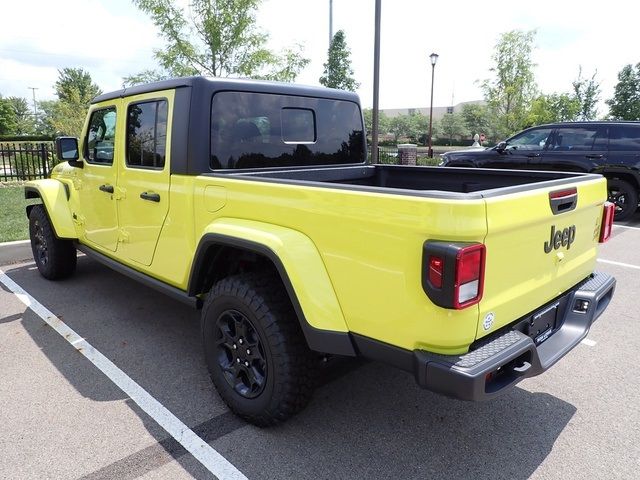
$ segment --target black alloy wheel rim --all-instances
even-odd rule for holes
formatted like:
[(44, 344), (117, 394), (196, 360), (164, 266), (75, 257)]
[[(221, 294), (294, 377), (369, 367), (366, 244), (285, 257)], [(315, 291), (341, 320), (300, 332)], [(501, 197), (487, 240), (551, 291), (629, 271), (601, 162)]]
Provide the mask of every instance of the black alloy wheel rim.
[(252, 399), (261, 394), (265, 387), (267, 374), (267, 363), (265, 359), (264, 350), (259, 336), (250, 320), (242, 313), (236, 310), (226, 310), (218, 318), (216, 324), (216, 340), (215, 338), (217, 360), (226, 381), (233, 390), (244, 398)]
[(48, 262), (48, 252), (47, 243), (44, 237), (43, 229), (38, 220), (34, 221), (34, 246), (37, 259), (38, 263), (45, 266)]
[(626, 196), (624, 192), (619, 190), (609, 189), (609, 196), (608, 200), (613, 203), (614, 203), (615, 207), (614, 208), (617, 213), (625, 210), (627, 205), (626, 200)]

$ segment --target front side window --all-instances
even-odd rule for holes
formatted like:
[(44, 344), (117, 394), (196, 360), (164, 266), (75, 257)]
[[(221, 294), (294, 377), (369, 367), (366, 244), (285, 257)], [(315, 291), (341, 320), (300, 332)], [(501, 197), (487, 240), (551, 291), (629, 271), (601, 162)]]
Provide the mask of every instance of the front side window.
[(606, 130), (602, 127), (592, 126), (586, 127), (575, 127), (559, 128), (556, 132), (548, 148), (552, 152), (562, 151), (588, 151), (606, 149)]
[(228, 169), (360, 163), (365, 161), (364, 132), (360, 108), (356, 103), (346, 101), (272, 94), (241, 92), (218, 92), (213, 96), (211, 112), (211, 148), (210, 165), (212, 169)]
[(127, 117), (127, 145), (126, 164), (130, 167), (136, 167), (162, 169), (165, 163), (168, 104), (166, 100), (160, 100), (132, 104), (128, 106)]
[(507, 141), (507, 149), (512, 150), (521, 150), (530, 151), (543, 150), (551, 132), (551, 128), (545, 128), (541, 129), (534, 129), (523, 133), (512, 138)]
[(93, 111), (90, 118), (88, 130), (85, 142), (85, 157), (89, 163), (109, 165), (113, 164), (114, 153), (116, 122), (116, 107), (109, 107), (107, 108)]

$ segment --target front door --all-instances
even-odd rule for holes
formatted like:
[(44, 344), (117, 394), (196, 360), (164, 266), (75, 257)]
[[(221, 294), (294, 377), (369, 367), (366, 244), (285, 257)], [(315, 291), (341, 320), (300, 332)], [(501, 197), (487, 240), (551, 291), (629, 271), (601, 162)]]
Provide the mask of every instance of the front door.
[(86, 135), (83, 141), (83, 169), (76, 186), (79, 198), (79, 211), (77, 218), (84, 230), (84, 239), (89, 245), (106, 249), (112, 251), (116, 251), (118, 243), (118, 225), (115, 189), (117, 182), (117, 165), (121, 154), (122, 146), (116, 142), (117, 134), (116, 130), (120, 128), (117, 123), (117, 109), (115, 105), (95, 107), (90, 113), (90, 117)]
[(536, 169), (533, 165), (544, 151), (552, 130), (553, 129), (546, 127), (528, 129), (508, 140), (505, 150), (489, 159), (483, 164), (479, 164), (478, 167), (512, 169)]
[(126, 98), (123, 104), (126, 126), (125, 150), (118, 174), (118, 189), (120, 196), (118, 203), (118, 212), (121, 240), (119, 255), (124, 258), (148, 267), (152, 263), (157, 242), (169, 208), (169, 195), (170, 175), (167, 139), (169, 138), (168, 125), (173, 103), (173, 91), (144, 94)]

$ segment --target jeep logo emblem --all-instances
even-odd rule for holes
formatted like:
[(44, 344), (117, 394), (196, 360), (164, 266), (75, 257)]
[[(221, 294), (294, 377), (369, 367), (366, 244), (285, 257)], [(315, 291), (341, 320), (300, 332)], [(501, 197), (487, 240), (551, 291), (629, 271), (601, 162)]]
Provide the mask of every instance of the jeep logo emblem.
[(562, 247), (566, 246), (568, 250), (575, 239), (576, 229), (575, 225), (556, 231), (555, 225), (552, 225), (551, 228), (550, 239), (544, 245), (544, 249), (545, 253), (550, 253), (554, 249), (558, 249)]

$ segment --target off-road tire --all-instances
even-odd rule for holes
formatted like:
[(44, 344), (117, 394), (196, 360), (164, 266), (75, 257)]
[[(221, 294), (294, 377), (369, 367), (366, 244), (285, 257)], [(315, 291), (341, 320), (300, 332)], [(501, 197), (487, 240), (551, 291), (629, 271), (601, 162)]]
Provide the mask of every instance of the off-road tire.
[[(270, 426), (283, 421), (302, 410), (308, 403), (316, 384), (317, 358), (308, 348), (297, 318), (290, 301), (279, 278), (272, 274), (246, 273), (228, 277), (217, 282), (210, 291), (202, 309), (202, 331), (206, 362), (213, 382), (221, 398), (234, 413), (249, 422), (261, 427)], [(245, 348), (247, 341), (241, 342), (240, 333), (250, 331), (253, 327), (253, 354), (257, 352), (256, 339), (260, 347), (259, 359), (241, 357), (235, 346)], [(266, 366), (258, 369), (265, 372), (264, 376), (255, 375), (245, 370), (236, 374), (231, 372), (231, 365), (238, 361), (238, 371), (246, 361), (253, 370), (256, 364)], [(227, 329), (227, 325), (234, 322), (245, 326), (232, 331)], [(258, 381), (254, 385), (251, 380), (263, 378), (261, 389)], [(233, 378), (238, 379), (236, 385), (232, 385)], [(240, 394), (238, 388), (247, 390)]]
[(29, 229), (31, 245), (33, 256), (38, 269), (41, 275), (50, 280), (57, 280), (66, 278), (73, 274), (75, 270), (77, 261), (77, 255), (76, 250), (71, 240), (66, 240), (57, 238), (44, 206), (40, 204), (32, 207), (29, 216)]
[(615, 211), (614, 220), (619, 221), (627, 220), (632, 216), (633, 216), (638, 206), (638, 193), (634, 187), (626, 181), (618, 179), (607, 179), (608, 196), (608, 200), (615, 204)]

